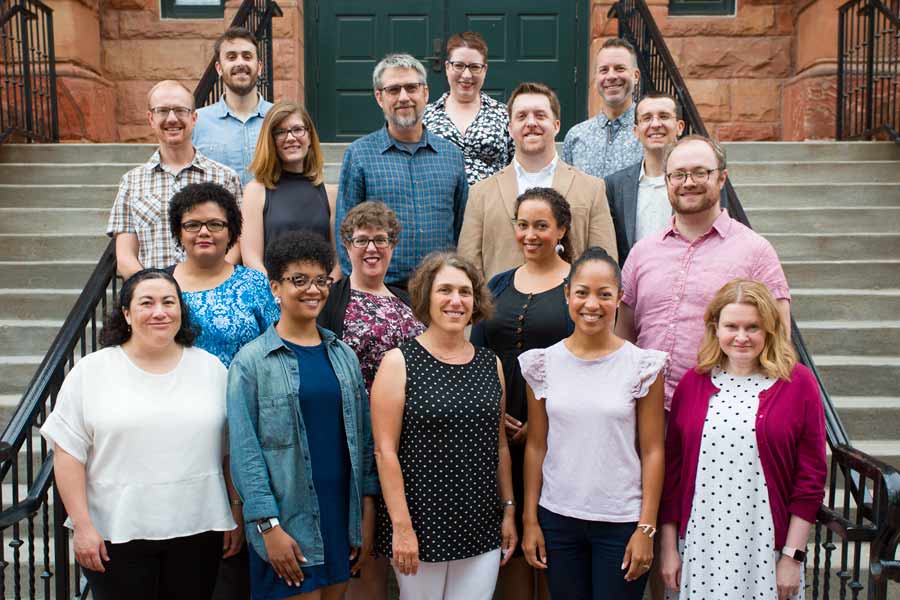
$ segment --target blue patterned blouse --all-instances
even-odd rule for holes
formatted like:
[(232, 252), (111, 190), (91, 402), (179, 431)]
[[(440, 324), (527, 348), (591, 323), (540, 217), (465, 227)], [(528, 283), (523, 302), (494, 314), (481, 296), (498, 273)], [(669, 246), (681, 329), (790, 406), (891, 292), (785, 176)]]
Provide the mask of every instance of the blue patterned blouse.
[(255, 339), (280, 317), (280, 310), (275, 302), (265, 275), (256, 270), (236, 265), (231, 276), (217, 287), (208, 290), (182, 293), (184, 301), (189, 307), (192, 323), (200, 332), (195, 341), (196, 346), (218, 357), (227, 368), (239, 350), (247, 343)]

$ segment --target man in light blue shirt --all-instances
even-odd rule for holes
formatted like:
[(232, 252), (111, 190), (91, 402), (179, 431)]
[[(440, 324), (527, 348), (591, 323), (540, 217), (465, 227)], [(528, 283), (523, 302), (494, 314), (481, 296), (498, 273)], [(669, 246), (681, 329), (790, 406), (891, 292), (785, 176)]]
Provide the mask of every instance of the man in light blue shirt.
[(241, 178), (242, 185), (246, 186), (253, 176), (246, 169), (252, 161), (259, 133), (265, 116), (272, 104), (262, 98), (257, 89), (258, 76), (262, 67), (258, 57), (256, 38), (245, 28), (230, 28), (215, 43), (216, 68), (223, 81), (225, 91), (218, 102), (197, 111), (197, 122), (193, 132), (193, 144), (206, 156), (235, 170)]

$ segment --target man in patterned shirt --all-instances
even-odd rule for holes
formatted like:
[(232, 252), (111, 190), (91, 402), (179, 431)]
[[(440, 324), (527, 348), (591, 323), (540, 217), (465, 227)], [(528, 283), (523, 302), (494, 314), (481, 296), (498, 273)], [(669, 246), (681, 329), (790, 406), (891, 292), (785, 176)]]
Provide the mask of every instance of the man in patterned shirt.
[[(468, 190), (463, 155), (455, 145), (423, 128), (422, 119), (428, 96), (425, 68), (413, 56), (393, 53), (381, 60), (373, 71), (374, 96), (385, 115), (386, 126), (353, 142), (345, 152), (340, 176), (335, 219), (335, 239), (340, 239), (340, 225), (350, 209), (364, 201), (375, 200), (385, 203), (396, 212), (403, 226), (403, 233), (394, 251), (385, 279), (387, 283), (403, 288), (420, 260), (431, 251), (453, 248), (458, 240), (466, 205)], [(342, 244), (337, 244), (342, 271), (348, 276), (351, 267), (347, 253)]]
[(602, 178), (640, 161), (643, 157), (642, 147), (633, 130), (635, 107), (633, 97), (634, 88), (641, 78), (633, 45), (622, 39), (610, 38), (602, 45), (596, 56), (595, 85), (601, 100), (601, 112), (594, 117), (572, 127), (565, 137), (562, 152), (562, 160), (595, 177)]
[[(190, 183), (213, 182), (227, 188), (240, 203), (242, 191), (240, 180), (232, 169), (207, 158), (194, 148), (191, 141), (191, 135), (197, 118), (192, 94), (178, 81), (165, 80), (158, 83), (148, 93), (148, 122), (160, 146), (146, 163), (131, 170), (122, 177), (107, 227), (107, 234), (115, 239), (118, 271), (125, 278), (144, 268), (163, 268), (181, 261), (183, 257), (169, 231), (169, 203), (171, 196)], [(239, 260), (239, 250), (236, 244), (226, 257), (232, 262)]]

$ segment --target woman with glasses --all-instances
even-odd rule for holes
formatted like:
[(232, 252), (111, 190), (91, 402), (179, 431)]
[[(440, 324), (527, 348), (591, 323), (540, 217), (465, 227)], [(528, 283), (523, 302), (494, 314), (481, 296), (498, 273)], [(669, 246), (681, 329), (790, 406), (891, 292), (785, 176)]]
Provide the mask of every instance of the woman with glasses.
[(360, 557), (360, 550), (372, 547), (374, 500), (380, 489), (375, 470), (367, 393), (357, 359), (353, 351), (330, 331), (317, 326), (316, 320), (327, 299), (333, 281), (329, 274), (335, 264), (332, 246), (316, 234), (295, 231), (278, 238), (267, 247), (266, 266), (272, 290), (281, 308), (281, 319), (238, 353), (229, 370), (227, 396), (233, 480), (243, 500), (247, 536), (251, 545), (250, 559), (251, 587), (254, 600), (296, 599), (337, 600), (343, 597), (351, 571), (351, 562)]
[(285, 232), (300, 230), (312, 231), (332, 243), (335, 194), (324, 184), (324, 160), (316, 129), (306, 109), (297, 103), (283, 101), (277, 103), (269, 110), (262, 124), (253, 160), (248, 168), (254, 175), (254, 180), (247, 184), (243, 198), (244, 233), (241, 239), (241, 252), (244, 265), (265, 273), (264, 254), (269, 243)]
[(514, 153), (514, 143), (508, 131), (509, 119), (506, 106), (481, 91), (486, 77), (488, 49), (486, 42), (480, 34), (473, 32), (464, 32), (451, 36), (447, 43), (445, 69), (450, 91), (426, 107), (422, 122), (430, 131), (456, 144), (463, 153), (469, 186), (492, 175), (510, 163)]

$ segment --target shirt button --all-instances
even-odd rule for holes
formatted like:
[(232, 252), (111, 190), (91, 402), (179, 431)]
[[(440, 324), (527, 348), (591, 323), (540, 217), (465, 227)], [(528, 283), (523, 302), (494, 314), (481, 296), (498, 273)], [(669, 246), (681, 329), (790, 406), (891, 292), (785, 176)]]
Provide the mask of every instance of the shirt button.
[(518, 321), (523, 321), (524, 319), (524, 315), (519, 314), (517, 318)]
[(516, 330), (517, 335), (518, 334), (521, 334), (523, 330), (522, 327), (518, 327)]
[(670, 323), (668, 326), (670, 329), (675, 327), (675, 324), (674, 323)]
[(517, 348), (521, 348), (523, 347), (523, 343), (521, 340), (516, 342), (516, 346)]

